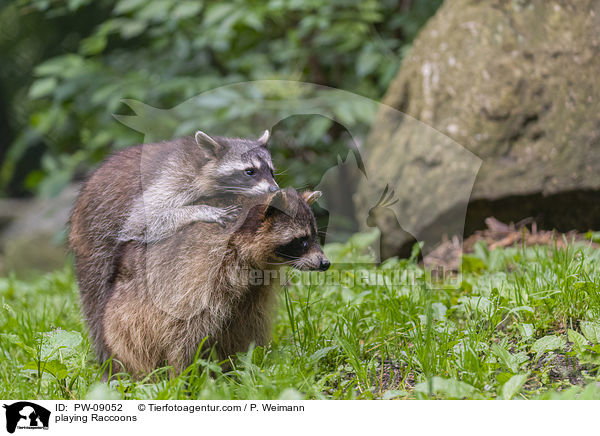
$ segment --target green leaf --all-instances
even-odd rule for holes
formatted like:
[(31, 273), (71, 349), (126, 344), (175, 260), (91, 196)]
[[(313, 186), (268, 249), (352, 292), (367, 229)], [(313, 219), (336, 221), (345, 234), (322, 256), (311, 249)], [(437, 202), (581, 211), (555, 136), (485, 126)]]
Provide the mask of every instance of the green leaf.
[(0, 337), (6, 340), (10, 343), (17, 345), (22, 343), (22, 342), (19, 336), (15, 334), (9, 333), (2, 333), (1, 335), (0, 333)]
[(204, 18), (204, 26), (210, 26), (222, 20), (230, 14), (235, 9), (235, 5), (227, 3), (218, 3), (211, 6), (206, 12)]
[(57, 79), (54, 77), (47, 77), (45, 78), (39, 79), (34, 82), (31, 87), (28, 94), (29, 98), (34, 99), (40, 98), (49, 95), (56, 87), (58, 83)]
[(68, 6), (71, 11), (73, 11), (77, 10), (83, 6), (87, 5), (92, 1), (90, 0), (69, 0), (68, 2)]
[(507, 372), (501, 372), (497, 374), (496, 375), (496, 379), (500, 385), (502, 385), (508, 381), (514, 374)]
[[(440, 377), (434, 377), (431, 379), (432, 391), (433, 394), (442, 395), (449, 398), (453, 398), (457, 399), (464, 398), (471, 395), (476, 390), (473, 386), (461, 381), (453, 379), (448, 379)], [(425, 394), (429, 394), (429, 381), (426, 381), (419, 384), (415, 387), (415, 392)]]
[(40, 360), (46, 360), (54, 356), (56, 356), (59, 351), (61, 356), (66, 357), (72, 354), (76, 346), (80, 345), (83, 339), (80, 332), (72, 331), (67, 331), (58, 329), (54, 331), (45, 333), (44, 332)]
[(121, 36), (125, 39), (129, 39), (135, 37), (139, 35), (146, 30), (148, 25), (145, 21), (131, 20), (126, 20), (124, 19), (120, 28), (120, 32)]
[(405, 391), (401, 390), (388, 390), (383, 394), (382, 399), (387, 400), (393, 399), (399, 397), (404, 397), (408, 395), (409, 394)]
[(532, 345), (532, 349), (537, 355), (536, 360), (542, 354), (546, 352), (558, 349), (563, 350), (566, 344), (566, 339), (562, 336), (549, 335), (539, 339)]
[(18, 335), (14, 334), (7, 333), (3, 333), (0, 337), (1, 337), (10, 343), (17, 346), (25, 351), (28, 355), (32, 357), (36, 355), (37, 351), (32, 347), (24, 344), (22, 339)]
[(73, 77), (73, 72), (75, 71), (79, 72), (85, 65), (85, 60), (80, 56), (76, 54), (66, 54), (68, 55), (59, 56), (48, 60), (37, 66), (34, 70), (35, 76), (48, 76), (69, 77)]
[(513, 398), (517, 394), (518, 394), (526, 381), (528, 376), (527, 374), (518, 374), (511, 377), (502, 387), (502, 395), (504, 399), (509, 400)]
[(533, 325), (534, 324), (522, 323), (517, 326), (519, 330), (520, 333), (524, 339), (528, 339), (532, 337), (535, 333), (535, 329)]
[(143, 21), (156, 21), (154, 22), (166, 21), (170, 15), (169, 12), (174, 2), (170, 0), (154, 0), (145, 2), (144, 7), (136, 13), (136, 18), (140, 19)]
[(85, 55), (95, 55), (101, 53), (105, 48), (107, 43), (107, 39), (106, 35), (100, 34), (95, 34), (82, 40), (80, 44), (80, 52)]
[(69, 375), (69, 371), (67, 367), (62, 363), (57, 360), (52, 360), (47, 362), (42, 363), (43, 371), (53, 375), (59, 380), (65, 379)]
[(580, 323), (580, 328), (584, 336), (591, 342), (596, 344), (600, 343), (600, 323), (596, 322), (587, 322), (585, 321)]
[(328, 347), (322, 348), (313, 353), (309, 358), (310, 361), (315, 363), (319, 361), (324, 357), (331, 351), (336, 349), (336, 347), (334, 346), (330, 346)]
[(173, 18), (178, 19), (183, 19), (193, 17), (199, 14), (202, 9), (202, 3), (197, 1), (184, 1), (177, 4), (170, 14)]
[(358, 77), (363, 77), (369, 74), (375, 70), (382, 59), (382, 57), (380, 53), (371, 49), (373, 48), (366, 45), (358, 57), (356, 67), (356, 73)]
[(249, 11), (248, 11), (244, 14), (243, 19), (243, 23), (249, 27), (254, 29), (258, 31), (262, 31), (264, 27), (261, 19), (260, 16), (253, 12)]
[(573, 343), (575, 350), (579, 353), (581, 353), (588, 344), (588, 342), (583, 335), (571, 329), (568, 329), (567, 334), (569, 340)]
[[(59, 380), (66, 378), (69, 374), (67, 367), (62, 363), (57, 360), (48, 360), (50, 361), (40, 362), (39, 365), (39, 370), (45, 372), (54, 376)], [(23, 369), (28, 370), (38, 371), (38, 362), (30, 361), (23, 366)]]
[(132, 11), (144, 5), (148, 0), (120, 0), (117, 4), (114, 9), (114, 14), (124, 14)]
[(514, 373), (518, 372), (519, 366), (519, 360), (503, 347), (497, 344), (492, 344), (491, 348), (493, 353)]

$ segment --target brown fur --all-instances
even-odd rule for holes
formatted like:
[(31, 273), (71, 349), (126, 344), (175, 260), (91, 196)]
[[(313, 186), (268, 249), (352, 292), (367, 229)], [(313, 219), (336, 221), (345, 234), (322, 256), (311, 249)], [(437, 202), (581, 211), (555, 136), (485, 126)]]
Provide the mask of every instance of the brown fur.
[[(219, 166), (238, 160), (249, 150), (257, 151), (270, 161), (265, 146), (267, 135), (257, 141), (235, 138), (214, 137), (223, 145), (219, 157), (213, 155), (193, 137), (185, 137), (159, 143), (141, 145), (124, 150), (112, 156), (95, 171), (82, 189), (73, 210), (70, 221), (69, 245), (74, 253), (83, 311), (100, 361), (106, 360), (110, 354), (106, 346), (102, 328), (105, 306), (115, 288), (114, 283), (118, 266), (123, 252), (131, 250), (126, 245), (144, 241), (147, 236), (155, 242), (177, 232), (179, 228), (201, 219), (195, 212), (206, 206), (196, 204), (219, 193), (224, 188), (215, 182)], [(160, 220), (161, 216), (180, 220)], [(162, 210), (167, 211), (168, 215), (159, 215)]]
[[(134, 198), (141, 194), (141, 178), (139, 169), (142, 152), (142, 146), (137, 146), (126, 150), (108, 159), (106, 163), (90, 177), (80, 193), (71, 216), (70, 223), (69, 244), (75, 255), (75, 262), (83, 310), (98, 357), (103, 362), (108, 356), (101, 330), (101, 320), (105, 304), (110, 295), (115, 267), (120, 255), (117, 236), (128, 217), (129, 209), (126, 205), (131, 204)], [(120, 177), (109, 177), (111, 173), (120, 175)]]
[(278, 248), (298, 236), (309, 235), (309, 245), (304, 255), (292, 262), (299, 269), (319, 269), (325, 258), (318, 244), (317, 231), (314, 216), (304, 198), (312, 202), (311, 192), (300, 196), (295, 190), (286, 190), (260, 199), (242, 198), (243, 212), (233, 228), (224, 229), (215, 224), (193, 223), (168, 239), (150, 244), (133, 241), (125, 243), (116, 264), (116, 273), (103, 313), (101, 325), (107, 353), (122, 364), (125, 370), (137, 375), (146, 373), (167, 363), (179, 371), (190, 364), (203, 338), (207, 347), (214, 347), (220, 359), (247, 349), (252, 342), (258, 345), (267, 344), (270, 334), (270, 324), (275, 295), (273, 281), (267, 284), (247, 284), (247, 270), (278, 269), (285, 260), (276, 253)]
[[(203, 339), (208, 347), (214, 346), (220, 360), (248, 348), (250, 344), (265, 345), (269, 339), (271, 314), (275, 297), (273, 283), (252, 285), (244, 282), (248, 270), (278, 269), (282, 260), (275, 252), (282, 243), (294, 236), (294, 232), (314, 234), (309, 250), (297, 266), (306, 269), (317, 269), (324, 256), (317, 243), (315, 219), (304, 199), (292, 190), (262, 199), (268, 206), (246, 199), (244, 210), (233, 232), (211, 224), (197, 223), (185, 228), (177, 235), (156, 244), (128, 243), (121, 257), (112, 295), (106, 306), (103, 322), (104, 335), (109, 352), (131, 373), (142, 374), (167, 363), (179, 371), (189, 365)], [(275, 206), (274, 197), (285, 200)]]

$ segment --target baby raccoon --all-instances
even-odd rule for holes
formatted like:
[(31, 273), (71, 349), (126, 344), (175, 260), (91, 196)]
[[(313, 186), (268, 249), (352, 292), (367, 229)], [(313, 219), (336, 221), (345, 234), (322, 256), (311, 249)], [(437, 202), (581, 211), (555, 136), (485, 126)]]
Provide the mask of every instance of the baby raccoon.
[(283, 264), (303, 270), (326, 270), (330, 265), (319, 245), (315, 218), (309, 206), (321, 192), (305, 192), (299, 195), (294, 189), (286, 189), (257, 199), (241, 198), (242, 212), (230, 231), (214, 224), (196, 223), (181, 230), (178, 234), (152, 245), (131, 241), (126, 244), (117, 266), (114, 290), (106, 304), (102, 323), (107, 355), (112, 355), (127, 371), (138, 376), (168, 363), (178, 372), (191, 363), (198, 348), (206, 337), (203, 347), (214, 348), (219, 358), (224, 359), (237, 352), (247, 350), (250, 344), (265, 345), (270, 338), (270, 321), (275, 297), (274, 282), (279, 280), (268, 273), (278, 271)]
[[(70, 224), (69, 244), (74, 253), (83, 309), (98, 355), (103, 359), (107, 358), (101, 332), (101, 322), (105, 304), (112, 291), (111, 285), (124, 243), (131, 241), (142, 243), (156, 243), (175, 234), (182, 228), (195, 222), (214, 223), (222, 227), (235, 220), (240, 208), (232, 199), (242, 196), (255, 196), (277, 190), (270, 154), (266, 146), (269, 136), (268, 130), (257, 140), (209, 136), (199, 131), (194, 136), (128, 148), (112, 156), (96, 170), (82, 188), (71, 215)], [(211, 206), (207, 203), (220, 199), (224, 207)]]
[[(148, 146), (143, 150), (142, 165), (142, 194), (135, 199), (129, 216), (118, 237), (120, 241), (136, 240), (146, 242), (158, 241), (173, 234), (183, 226), (197, 221), (218, 223), (222, 226), (235, 219), (240, 208), (236, 205), (219, 208), (200, 203), (209, 198), (234, 194), (253, 195), (276, 191), (278, 187), (275, 181), (271, 157), (266, 147), (269, 136), (268, 130), (256, 141), (218, 137), (214, 139), (199, 130), (194, 137), (196, 145), (176, 147), (167, 157), (160, 154), (154, 156)], [(198, 153), (193, 148), (200, 148), (204, 153), (204, 159), (196, 160)], [(157, 164), (161, 165), (156, 174), (153, 166)]]

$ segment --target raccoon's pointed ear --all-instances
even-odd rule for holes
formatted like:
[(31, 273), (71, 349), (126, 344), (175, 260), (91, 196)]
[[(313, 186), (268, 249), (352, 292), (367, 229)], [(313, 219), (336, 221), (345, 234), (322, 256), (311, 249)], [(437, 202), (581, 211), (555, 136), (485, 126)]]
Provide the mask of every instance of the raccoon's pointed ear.
[(256, 204), (249, 208), (246, 218), (239, 231), (243, 232), (256, 233), (266, 221), (270, 218), (278, 216), (281, 214), (289, 214), (289, 200), (287, 194), (284, 190), (278, 190), (267, 198), (262, 197), (258, 199)]
[(288, 200), (287, 195), (285, 191), (280, 189), (273, 194), (265, 211), (264, 215), (267, 217), (275, 214), (279, 212), (283, 212), (287, 210)]
[(197, 144), (203, 148), (208, 150), (214, 155), (219, 154), (223, 148), (218, 142), (211, 137), (205, 133), (201, 131), (197, 131), (195, 134), (195, 139)]
[(268, 141), (270, 136), (270, 134), (269, 130), (265, 130), (265, 131), (263, 134), (257, 141), (259, 144), (266, 147)]
[(301, 196), (308, 205), (314, 204), (313, 203), (322, 196), (322, 192), (320, 191), (305, 191), (301, 193)]

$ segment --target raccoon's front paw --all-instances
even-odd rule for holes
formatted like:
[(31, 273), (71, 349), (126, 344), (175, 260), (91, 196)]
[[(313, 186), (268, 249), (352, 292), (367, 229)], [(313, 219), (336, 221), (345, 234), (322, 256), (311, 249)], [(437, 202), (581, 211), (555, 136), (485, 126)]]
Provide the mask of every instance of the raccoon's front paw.
[(227, 224), (236, 220), (241, 210), (241, 206), (237, 205), (234, 205), (219, 209), (219, 214), (215, 222), (219, 224), (223, 229)]

